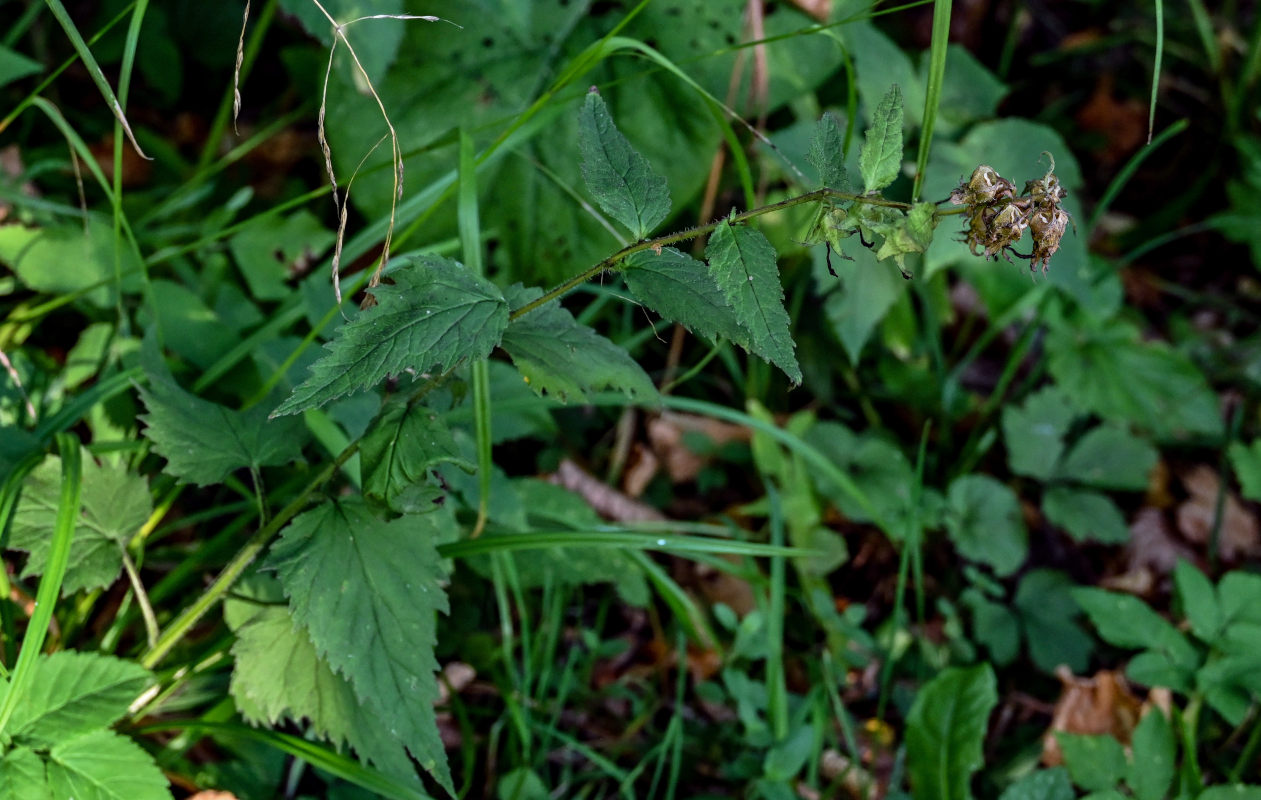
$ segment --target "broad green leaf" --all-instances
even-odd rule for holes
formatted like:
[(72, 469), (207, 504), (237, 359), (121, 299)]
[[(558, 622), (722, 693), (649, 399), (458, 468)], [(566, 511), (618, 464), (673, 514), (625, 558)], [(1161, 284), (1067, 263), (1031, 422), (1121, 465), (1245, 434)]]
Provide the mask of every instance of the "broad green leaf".
[(1209, 578), (1196, 567), (1184, 560), (1180, 560), (1174, 570), (1174, 579), (1178, 597), (1181, 603), (1183, 611), (1193, 633), (1203, 641), (1210, 644), (1215, 642), (1221, 633), (1223, 617), (1217, 595)]
[(643, 239), (664, 220), (670, 209), (670, 197), (665, 179), (654, 171), (648, 161), (636, 151), (615, 125), (600, 94), (593, 90), (587, 94), (580, 118), (578, 143), (582, 156), (582, 172), (585, 183), (601, 207), (631, 231), (635, 239)]
[(1193, 434), (1220, 435), (1223, 426), (1216, 396), (1209, 387), (1202, 372), (1185, 356), (1159, 342), (1141, 342), (1135, 329), (1118, 323), (1103, 330), (1090, 332), (1065, 325), (1053, 329), (1047, 340), (1048, 367), (1057, 382), (1079, 407), (1113, 421), (1133, 423), (1152, 432), (1157, 438), (1166, 439)]
[(998, 800), (1073, 800), (1076, 796), (1071, 784), (1067, 771), (1061, 767), (1035, 770), (1009, 786), (1003, 791)]
[(145, 435), (153, 444), (153, 450), (167, 459), (165, 472), (184, 481), (204, 486), (221, 482), (234, 470), (245, 467), (256, 470), (264, 466), (288, 465), (299, 458), (304, 437), (304, 427), (299, 419), (269, 420), (266, 407), (260, 406), (244, 411), (237, 411), (199, 397), (181, 388), (167, 370), (155, 348), (156, 339), (146, 339), (145, 367), (149, 380), (148, 386), (140, 386), (139, 391), (148, 413), (138, 417), (146, 423)]
[[(281, 220), (270, 218), (254, 219), (240, 227), (227, 244), (254, 300), (282, 300), (294, 292), (287, 282), (304, 273), (312, 262), (318, 261), (335, 241), (335, 234), (326, 228), (311, 211), (303, 209)], [(381, 31), (394, 27), (386, 24), (356, 26), (350, 30), (371, 27)], [(308, 8), (315, 8), (309, 4), (301, 4)], [(325, 30), (331, 29), (325, 20)]]
[(133, 662), (87, 652), (62, 651), (42, 656), (37, 663), (35, 677), (25, 694), (19, 699), (5, 732), (22, 742), (48, 746), (111, 724), (126, 714), (129, 706), (153, 680), (148, 671)]
[(154, 314), (162, 332), (164, 346), (169, 351), (183, 358), (197, 368), (207, 369), (241, 342), (236, 331), (208, 305), (202, 295), (185, 286), (168, 280), (153, 280), (150, 285), (154, 308), (143, 307), (141, 315), (143, 321), (148, 313)]
[(852, 248), (852, 260), (833, 259), (834, 269), (842, 282), (842, 287), (830, 286), (823, 305), (824, 313), (853, 364), (857, 364), (863, 348), (873, 332), (899, 297), (907, 290), (907, 283), (893, 271), (878, 264), (875, 254), (867, 248)]
[(1061, 748), (1066, 766), (1074, 783), (1086, 791), (1102, 791), (1116, 787), (1127, 772), (1125, 753), (1120, 743), (1111, 735), (1093, 735), (1056, 732), (1055, 736)]
[(1248, 447), (1240, 442), (1233, 442), (1230, 446), (1228, 451), (1232, 468), (1239, 482), (1242, 495), (1249, 500), (1261, 501), (1261, 438), (1257, 438)]
[(1078, 587), (1071, 591), (1073, 598), (1085, 612), (1095, 626), (1101, 638), (1118, 647), (1149, 650), (1131, 661), (1129, 674), (1140, 682), (1177, 688), (1184, 681), (1176, 676), (1184, 675), (1199, 665), (1200, 656), (1188, 640), (1167, 621), (1140, 600), (1134, 597), (1091, 587)]
[(1058, 387), (1051, 386), (1029, 396), (1020, 407), (1009, 406), (1003, 409), (1002, 420), (1003, 437), (1007, 450), (1009, 467), (1017, 474), (1047, 480), (1052, 477), (1064, 448), (1063, 438), (1077, 415), (1066, 395)]
[(39, 62), (31, 59), (6, 46), (0, 46), (0, 86), (4, 86), (25, 77), (42, 72), (44, 68)]
[[(768, 781), (783, 782), (790, 781), (799, 773), (809, 757), (815, 752), (815, 731), (812, 725), (798, 725), (787, 738), (777, 743), (767, 752), (763, 762), (763, 773)], [(797, 794), (790, 791), (790, 796)]]
[(1121, 511), (1109, 497), (1099, 492), (1056, 486), (1047, 490), (1043, 498), (1042, 509), (1048, 521), (1064, 530), (1076, 541), (1095, 541), (1107, 544), (1122, 544), (1129, 540), (1129, 530)]
[(1158, 453), (1150, 443), (1116, 427), (1103, 426), (1092, 429), (1076, 442), (1057, 470), (1057, 477), (1107, 489), (1142, 490), (1147, 487), (1149, 474), (1157, 462)]
[[(82, 510), (74, 532), (68, 569), (62, 587), (63, 597), (83, 589), (109, 586), (118, 576), (122, 567), (122, 548), (147, 520), (152, 510), (152, 503), (146, 480), (129, 474), (124, 464), (114, 462), (99, 464), (89, 455), (84, 455), (82, 477)], [(21, 576), (43, 575), (60, 499), (61, 472), (60, 459), (51, 455), (27, 477), (12, 523), (8, 547), (30, 553)]]
[(711, 340), (726, 339), (752, 352), (750, 333), (742, 327), (720, 288), (709, 266), (673, 248), (663, 248), (661, 252), (645, 251), (634, 254), (627, 259), (624, 274), (627, 285), (637, 298), (665, 318), (677, 322)]
[[(945, 136), (977, 121), (995, 117), (998, 105), (1008, 92), (1006, 86), (962, 45), (952, 44), (947, 47), (945, 77), (936, 122), (936, 130)], [(928, 51), (924, 51), (919, 73), (921, 82), (926, 82), (925, 74), (930, 60)], [(908, 90), (908, 107), (912, 101)]]
[(454, 793), (433, 709), (438, 692), (435, 676), (438, 667), (434, 654), (436, 613), (448, 611), (442, 584), (444, 577), (434, 542), (439, 534), (435, 514), (410, 515), (388, 523), (379, 520), (362, 501), (350, 500), (339, 503), (328, 502), (294, 519), (282, 532), (269, 560), (283, 584), (295, 621), (305, 626), (320, 656), (351, 682), (358, 697), (375, 705), (388, 729), (447, 790)]
[[(625, 349), (616, 345), (587, 326), (578, 323), (558, 301), (552, 301), (512, 322), (504, 332), (501, 344), (532, 389), (540, 395), (546, 394), (565, 402), (584, 402), (588, 393), (606, 390), (619, 391), (632, 400), (651, 403), (658, 400), (657, 390), (651, 379)], [(524, 289), (517, 285), (508, 290), (508, 299), (514, 309), (543, 296), (539, 288)]]
[(67, 355), (65, 365), (60, 376), (63, 385), (68, 389), (76, 388), (97, 374), (106, 362), (115, 327), (109, 323), (93, 323), (83, 329), (76, 343)]
[(452, 463), (470, 472), (476, 469), (475, 464), (463, 458), (444, 419), (425, 406), (393, 401), (385, 406), (369, 426), (360, 446), (363, 491), (367, 495), (383, 501), (392, 510), (403, 513), (417, 513), (433, 509), (436, 488), (430, 477), (431, 470), (440, 463)]
[(987, 599), (973, 588), (964, 593), (961, 601), (972, 611), (973, 627), (973, 635), (978, 643), (984, 645), (989, 652), (992, 662), (999, 665), (1009, 665), (1019, 653), (1020, 639), (1020, 627), (1016, 616), (1004, 605)]
[(1023, 519), (1018, 498), (1010, 488), (991, 477), (977, 474), (963, 476), (952, 482), (947, 495), (948, 510), (946, 525), (951, 540), (961, 555), (969, 559), (990, 565), (998, 575), (1010, 575), (1024, 562), (1028, 548), (1028, 535)]
[(1023, 575), (1013, 601), (1023, 626), (1031, 660), (1045, 672), (1051, 673), (1061, 664), (1067, 664), (1075, 674), (1080, 674), (1087, 668), (1094, 645), (1094, 639), (1083, 630), (1076, 620), (1080, 615), (1080, 608), (1069, 592), (1077, 585), (1064, 572), (1048, 569), (1033, 569)]
[(58, 743), (52, 747), (48, 756), (47, 777), (54, 797), (78, 800), (170, 800), (171, 795), (166, 778), (148, 753), (131, 740), (107, 730), (99, 730)]
[(1223, 576), (1219, 582), (1217, 590), (1225, 623), (1250, 622), (1261, 624), (1261, 575), (1238, 571), (1232, 571)]
[(542, 779), (532, 770), (528, 767), (519, 767), (504, 774), (498, 782), (496, 794), (497, 800), (549, 800), (551, 795)]
[[(914, 468), (898, 447), (875, 434), (858, 435), (840, 423), (828, 421), (813, 425), (803, 436), (844, 472), (848, 473), (860, 490), (864, 492), (881, 516), (888, 521), (906, 517), (911, 509)], [(873, 522), (865, 509), (846, 492), (825, 479), (815, 477), (820, 484), (820, 493), (848, 518), (861, 522)]]
[(338, 746), (349, 743), (361, 760), (372, 764), (383, 772), (410, 782), (418, 782), (416, 773), (402, 743), (387, 727), (389, 715), (383, 714), (372, 699), (360, 700), (347, 678), (337, 674), (318, 654), (305, 629), (297, 626), (285, 606), (256, 604), (232, 599), (225, 607), (225, 617), (238, 638), (232, 649), (234, 665), (230, 689), (247, 721), (274, 725), (284, 718), (309, 721), (315, 733)]
[[(418, 21), (366, 20), (354, 25), (347, 25), (344, 31), (351, 46), (355, 48), (357, 58), (374, 82), (380, 79), (385, 71), (395, 60), (407, 26), (429, 24)], [(402, 0), (321, 0), (321, 5), (339, 24), (370, 15), (403, 13), (408, 10)], [(326, 47), (333, 45), (333, 27), (319, 6), (305, 0), (281, 0), (280, 4), (285, 13), (293, 16), (306, 32), (316, 38)], [(358, 83), (363, 79), (351, 67), (350, 59), (340, 59), (341, 65), (347, 75)]]
[(1181, 663), (1186, 659), (1172, 655), (1169, 651), (1155, 650), (1148, 650), (1133, 657), (1126, 667), (1125, 674), (1128, 680), (1134, 683), (1152, 687), (1165, 687), (1177, 692), (1185, 693), (1190, 692), (1198, 679), (1198, 674), (1195, 670), (1196, 663)]
[(46, 770), (44, 762), (35, 752), (24, 747), (15, 747), (7, 752), (0, 760), (0, 800), (52, 800), (46, 777)]
[(873, 112), (870, 126), (867, 130), (865, 141), (860, 151), (859, 163), (864, 182), (864, 193), (875, 192), (889, 185), (898, 177), (902, 160), (902, 137), (903, 115), (902, 96), (898, 84), (893, 84)]
[(844, 163), (844, 133), (836, 119), (831, 113), (824, 113), (816, 125), (809, 149), (808, 159), (817, 172), (819, 186), (844, 191), (849, 189), (849, 179)]
[(291, 414), (320, 406), (338, 397), (374, 386), (384, 378), (411, 370), (418, 374), (448, 369), (463, 360), (484, 357), (498, 344), (508, 321), (508, 305), (498, 287), (452, 260), (434, 256), (424, 256), (390, 274), (395, 283), (376, 288), (378, 305), (340, 328), (336, 338), (325, 347), (330, 351), (312, 366), (311, 375), (271, 415)]
[(1133, 732), (1131, 745), (1132, 759), (1127, 780), (1137, 800), (1162, 800), (1173, 783), (1175, 771), (1175, 738), (1171, 725), (1159, 708), (1152, 706), (1146, 713)]
[(795, 346), (790, 333), (790, 321), (783, 304), (783, 295), (775, 249), (761, 233), (746, 226), (733, 226), (725, 221), (710, 235), (706, 250), (712, 273), (741, 326), (750, 335), (751, 351), (782, 369), (794, 384), (801, 383), (801, 372), (793, 352)]
[[(32, 290), (49, 294), (68, 294), (86, 290), (84, 298), (95, 307), (107, 307), (115, 302), (114, 280), (116, 259), (113, 228), (100, 216), (90, 215), (86, 226), (78, 221), (41, 227), (30, 227), (19, 224), (0, 226), (0, 262), (12, 269), (21, 283)], [(129, 247), (124, 245), (119, 248), (124, 292), (138, 291), (140, 266)]]
[(966, 668), (949, 668), (940, 673), (920, 689), (908, 715), (906, 732), (907, 770), (916, 800), (966, 800), (972, 796), (969, 785), (971, 776), (983, 763), (982, 748), (989, 716), (998, 700), (994, 673), (987, 664)]
[(918, 127), (921, 122), (925, 96), (925, 87), (921, 77), (922, 71), (918, 69), (904, 50), (886, 34), (870, 21), (865, 20), (846, 25), (839, 30), (857, 73), (856, 82), (863, 111), (870, 121), (874, 116), (878, 101), (888, 91), (890, 84), (897, 84), (904, 97), (905, 123), (907, 127)]

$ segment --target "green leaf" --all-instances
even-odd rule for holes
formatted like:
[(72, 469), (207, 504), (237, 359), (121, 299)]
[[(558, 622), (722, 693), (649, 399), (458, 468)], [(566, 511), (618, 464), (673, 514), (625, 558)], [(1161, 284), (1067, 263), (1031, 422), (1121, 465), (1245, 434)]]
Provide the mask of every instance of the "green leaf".
[(115, 302), (115, 266), (127, 277), (123, 282), (124, 291), (138, 291), (140, 266), (132, 251), (124, 245), (115, 252), (113, 230), (105, 219), (91, 214), (87, 219), (87, 225), (77, 222), (39, 227), (20, 225), (0, 225), (0, 263), (11, 268), (23, 285), (38, 292), (61, 295), (84, 291), (86, 301), (98, 307), (107, 307)]
[[(260, 300), (283, 300), (295, 291), (287, 284), (289, 280), (305, 272), (305, 265), (318, 261), (335, 241), (336, 235), (326, 228), (311, 211), (304, 209), (280, 220), (273, 217), (254, 219), (241, 226), (227, 243), (253, 298)], [(325, 30), (331, 29), (321, 15)], [(383, 30), (391, 26), (375, 26)], [(357, 26), (355, 30), (371, 26)]]
[(1178, 597), (1181, 602), (1182, 608), (1194, 634), (1206, 643), (1214, 643), (1220, 635), (1224, 620), (1216, 592), (1209, 578), (1196, 567), (1184, 560), (1180, 560), (1174, 570), (1174, 579)]
[(1220, 435), (1223, 429), (1217, 398), (1208, 385), (1202, 372), (1186, 357), (1159, 342), (1139, 342), (1137, 329), (1114, 323), (1103, 331), (1085, 332), (1078, 326), (1062, 326), (1052, 329), (1047, 341), (1048, 367), (1057, 382), (1079, 407), (1111, 420), (1136, 424), (1165, 439), (1193, 434)]
[[(118, 576), (122, 567), (122, 548), (147, 520), (152, 510), (152, 502), (145, 479), (127, 474), (126, 465), (119, 462), (98, 463), (86, 454), (83, 459), (82, 485), (82, 511), (75, 528), (68, 568), (62, 586), (62, 595), (67, 596), (79, 590), (109, 586)], [(21, 577), (43, 575), (60, 499), (61, 471), (60, 458), (50, 456), (27, 476), (11, 527), (8, 547), (30, 553)]]
[(131, 740), (106, 730), (100, 730), (56, 744), (49, 752), (47, 771), (48, 781), (54, 797), (78, 800), (170, 800), (171, 796), (167, 780), (150, 755)]
[(411, 264), (390, 273), (394, 285), (382, 285), (375, 290), (379, 304), (343, 326), (326, 348), (331, 351), (311, 367), (311, 376), (272, 413), (273, 417), (318, 407), (338, 397), (373, 386), (386, 377), (410, 370), (419, 373), (447, 370), (462, 360), (484, 357), (498, 344), (508, 321), (508, 305), (498, 287), (454, 261), (436, 256), (421, 256)]
[[(305, 629), (297, 626), (284, 605), (264, 605), (231, 599), (225, 606), (225, 618), (237, 637), (232, 649), (235, 664), (229, 688), (246, 720), (274, 725), (284, 718), (309, 721), (315, 733), (339, 746), (349, 744), (363, 762), (370, 763), (383, 772), (414, 784), (420, 783), (402, 742), (386, 726), (390, 715), (383, 714), (373, 698), (360, 699), (347, 679), (333, 671), (326, 661), (320, 658)], [(274, 602), (277, 598), (246, 589), (261, 600)]]
[(1084, 483), (1100, 488), (1141, 491), (1147, 487), (1149, 474), (1156, 464), (1158, 457), (1157, 451), (1150, 443), (1116, 427), (1102, 426), (1088, 432), (1077, 442), (1056, 471), (1058, 477)]
[(935, 203), (916, 203), (906, 217), (884, 208), (884, 219), (889, 220), (889, 224), (872, 230), (885, 237), (876, 251), (876, 258), (881, 261), (893, 258), (904, 278), (911, 276), (905, 265), (905, 257), (912, 254), (923, 253), (932, 239), (937, 220)]
[(1209, 787), (1196, 796), (1196, 800), (1261, 800), (1261, 786), (1240, 784)]
[(1151, 707), (1133, 731), (1131, 746), (1133, 756), (1127, 781), (1137, 800), (1162, 800), (1173, 783), (1175, 771), (1175, 737), (1169, 722), (1159, 708)]
[(1195, 651), (1178, 630), (1137, 597), (1092, 587), (1078, 587), (1071, 591), (1072, 597), (1087, 615), (1105, 641), (1118, 647), (1134, 649), (1153, 648), (1166, 648), (1190, 655), (1191, 661), (1195, 661)]
[(971, 797), (969, 785), (971, 776), (983, 763), (982, 746), (990, 713), (997, 703), (996, 681), (992, 670), (987, 664), (966, 668), (949, 668), (940, 673), (919, 690), (907, 718), (906, 741), (908, 774), (916, 800), (966, 800)]
[(1129, 540), (1129, 530), (1121, 511), (1109, 497), (1101, 493), (1064, 487), (1053, 487), (1047, 490), (1043, 498), (1042, 509), (1049, 522), (1063, 529), (1076, 541), (1095, 541), (1107, 544), (1123, 544)]
[(579, 122), (579, 145), (582, 156), (582, 172), (585, 183), (601, 207), (631, 231), (635, 239), (643, 239), (666, 217), (670, 208), (669, 192), (665, 179), (656, 173), (646, 159), (636, 151), (616, 127), (602, 98), (594, 88), (586, 97)]
[(832, 114), (824, 113), (816, 125), (807, 158), (818, 174), (818, 183), (822, 187), (845, 191), (849, 189), (849, 179), (844, 163), (844, 134), (840, 125)]
[(180, 388), (162, 362), (154, 338), (147, 338), (144, 361), (150, 385), (140, 387), (139, 391), (148, 413), (139, 417), (146, 425), (145, 435), (153, 444), (153, 450), (167, 459), (166, 472), (184, 481), (203, 486), (222, 482), (234, 470), (244, 467), (256, 470), (264, 466), (288, 465), (299, 458), (304, 437), (304, 427), (300, 420), (269, 420), (266, 408), (260, 406), (244, 411), (237, 411), (199, 397)]
[(1127, 766), (1124, 750), (1119, 742), (1111, 735), (1091, 735), (1056, 732), (1055, 736), (1059, 742), (1066, 766), (1074, 783), (1088, 791), (1103, 791), (1115, 787), (1125, 775)]
[(1004, 440), (1007, 449), (1009, 466), (1017, 474), (1047, 480), (1051, 479), (1064, 448), (1063, 438), (1077, 415), (1068, 398), (1058, 387), (1051, 386), (1029, 396), (1020, 407), (1009, 406), (1003, 409), (1002, 424)]
[(0, 46), (0, 86), (4, 86), (28, 76), (42, 72), (44, 68), (42, 64), (23, 55), (6, 46)]
[(46, 769), (43, 760), (32, 750), (22, 747), (15, 747), (7, 752), (0, 760), (0, 800), (53, 800), (46, 780)]
[(1240, 442), (1233, 442), (1230, 446), (1228, 451), (1232, 467), (1238, 479), (1243, 496), (1250, 500), (1261, 501), (1261, 438), (1257, 438), (1248, 447)]
[(442, 417), (424, 406), (391, 400), (370, 424), (361, 444), (362, 487), (365, 494), (382, 501), (392, 510), (403, 513), (418, 513), (434, 509), (435, 487), (429, 473), (439, 464), (451, 463), (469, 472), (475, 471), (475, 464), (463, 458), (450, 431)]
[(1094, 648), (1094, 639), (1076, 622), (1081, 610), (1069, 592), (1077, 585), (1064, 572), (1048, 569), (1033, 569), (1023, 575), (1013, 601), (1022, 622), (1031, 660), (1045, 672), (1052, 673), (1060, 664), (1066, 664), (1078, 675), (1088, 667), (1090, 656)]
[(1074, 800), (1076, 794), (1073, 789), (1066, 770), (1060, 767), (1040, 769), (1030, 773), (1006, 788), (1000, 796), (998, 800)]
[(783, 290), (780, 281), (775, 249), (761, 233), (746, 226), (733, 226), (725, 221), (711, 234), (706, 250), (712, 273), (741, 326), (750, 335), (751, 351), (782, 369), (794, 384), (801, 383), (801, 372), (793, 352), (795, 346), (790, 333), (790, 321), (783, 304)]
[(824, 299), (824, 313), (843, 346), (851, 362), (857, 364), (865, 345), (873, 332), (900, 296), (907, 291), (907, 283), (891, 270), (879, 266), (874, 253), (866, 248), (854, 248), (852, 260), (833, 259), (834, 268), (843, 284), (839, 287), (831, 285)]
[(986, 647), (994, 663), (1003, 666), (1011, 663), (1019, 653), (1020, 637), (1020, 629), (1018, 619), (1005, 605), (989, 600), (974, 590), (968, 590), (962, 598), (965, 605), (969, 606), (973, 616), (973, 634), (977, 641)]
[(860, 151), (860, 168), (864, 181), (864, 193), (875, 192), (889, 185), (897, 178), (901, 167), (903, 142), (902, 137), (903, 115), (903, 104), (901, 92), (897, 84), (893, 84), (877, 106), (872, 116), (871, 125), (867, 130), (864, 144)]
[(1240, 571), (1233, 571), (1224, 575), (1219, 582), (1217, 590), (1224, 622), (1228, 624), (1245, 621), (1261, 624), (1261, 576)]
[(107, 727), (127, 713), (129, 705), (153, 682), (150, 673), (136, 663), (87, 652), (61, 651), (48, 655), (42, 655), (37, 663), (34, 680), (18, 701), (5, 732), (20, 741), (36, 745), (49, 746), (99, 728)]
[(447, 612), (447, 600), (442, 588), (443, 574), (434, 541), (438, 536), (436, 514), (412, 515), (387, 523), (377, 519), (362, 501), (349, 500), (341, 503), (329, 502), (294, 519), (281, 534), (269, 560), (283, 584), (295, 620), (306, 627), (320, 656), (350, 680), (358, 697), (377, 706), (383, 722), (445, 789), (454, 794), (444, 751), (432, 707), (438, 693), (435, 676), (438, 666), (434, 656), (436, 612)]
[(1028, 537), (1018, 498), (1012, 490), (995, 479), (985, 475), (965, 475), (952, 482), (947, 495), (948, 511), (946, 525), (950, 538), (961, 555), (969, 559), (990, 565), (998, 575), (1010, 575), (1024, 562), (1028, 548)]
[(627, 259), (624, 274), (627, 285), (637, 298), (665, 318), (679, 323), (711, 340), (726, 339), (752, 352), (750, 333), (742, 327), (708, 266), (673, 248), (663, 248), (661, 252), (645, 251), (633, 254)]
[[(584, 402), (588, 393), (606, 390), (619, 391), (633, 400), (652, 403), (659, 399), (655, 385), (628, 352), (576, 320), (555, 300), (513, 321), (503, 333), (502, 345), (529, 385), (540, 395), (546, 394), (567, 403), (571, 400)], [(542, 296), (542, 291), (534, 287), (525, 290), (519, 284), (510, 288), (507, 294), (511, 307), (518, 308)]]

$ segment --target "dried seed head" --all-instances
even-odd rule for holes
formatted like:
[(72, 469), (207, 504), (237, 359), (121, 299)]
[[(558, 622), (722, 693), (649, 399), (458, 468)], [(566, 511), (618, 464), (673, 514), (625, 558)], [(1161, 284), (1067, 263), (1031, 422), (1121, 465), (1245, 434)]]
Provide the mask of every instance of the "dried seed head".
[(1070, 221), (1070, 215), (1060, 207), (1055, 207), (1037, 210), (1029, 219), (1029, 226), (1032, 232), (1034, 243), (1031, 265), (1031, 271), (1035, 270), (1040, 263), (1043, 275), (1047, 272), (1050, 258), (1058, 251), (1060, 243)]
[(1014, 196), (1015, 189), (1014, 184), (999, 175), (997, 171), (987, 165), (981, 165), (976, 168), (968, 181), (962, 184), (951, 193), (950, 200), (953, 204), (972, 206), (996, 201)]

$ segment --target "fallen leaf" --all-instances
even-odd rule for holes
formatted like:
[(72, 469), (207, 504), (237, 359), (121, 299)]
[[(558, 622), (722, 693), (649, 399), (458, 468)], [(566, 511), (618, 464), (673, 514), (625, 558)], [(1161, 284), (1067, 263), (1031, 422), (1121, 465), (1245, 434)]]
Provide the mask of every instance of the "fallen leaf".
[(1147, 104), (1135, 98), (1119, 98), (1114, 94), (1115, 80), (1109, 72), (1102, 72), (1098, 80), (1095, 89), (1087, 103), (1078, 110), (1075, 118), (1082, 130), (1104, 134), (1106, 144), (1097, 154), (1101, 162), (1106, 165), (1119, 162), (1132, 153), (1143, 143), (1147, 135)]
[(1130, 538), (1125, 549), (1127, 572), (1149, 571), (1161, 576), (1170, 574), (1179, 560), (1194, 560), (1194, 552), (1175, 536), (1164, 513), (1157, 508), (1145, 507), (1138, 512), (1130, 526)]
[(1134, 728), (1141, 716), (1142, 702), (1129, 688), (1120, 672), (1103, 670), (1088, 678), (1075, 677), (1067, 667), (1061, 666), (1055, 671), (1062, 684), (1062, 692), (1055, 706), (1051, 725), (1043, 738), (1042, 763), (1048, 767), (1063, 764), (1063, 756), (1054, 733), (1061, 732), (1080, 734), (1110, 734), (1127, 746)]
[(573, 461), (565, 458), (548, 480), (582, 496), (592, 508), (608, 519), (621, 522), (636, 521), (660, 521), (666, 518), (661, 512), (624, 494), (589, 474)]
[(701, 434), (717, 445), (733, 442), (748, 442), (751, 437), (749, 430), (743, 426), (723, 422), (702, 416), (666, 412), (650, 420), (646, 427), (650, 444), (674, 483), (681, 483), (694, 480), (709, 461), (709, 457), (695, 452), (686, 445), (685, 438), (689, 434)]
[(632, 447), (627, 467), (623, 473), (622, 480), (622, 490), (629, 496), (635, 498), (641, 497), (653, 478), (657, 475), (660, 469), (660, 462), (655, 453), (649, 448), (638, 443)]
[[(1209, 543), (1217, 516), (1219, 498), (1222, 494), (1222, 486), (1219, 474), (1207, 465), (1199, 465), (1180, 474), (1180, 478), (1189, 496), (1177, 509), (1178, 530), (1188, 540), (1197, 544)], [(1256, 518), (1239, 500), (1233, 492), (1225, 491), (1217, 543), (1218, 553), (1223, 560), (1232, 561), (1261, 553), (1261, 529)]]

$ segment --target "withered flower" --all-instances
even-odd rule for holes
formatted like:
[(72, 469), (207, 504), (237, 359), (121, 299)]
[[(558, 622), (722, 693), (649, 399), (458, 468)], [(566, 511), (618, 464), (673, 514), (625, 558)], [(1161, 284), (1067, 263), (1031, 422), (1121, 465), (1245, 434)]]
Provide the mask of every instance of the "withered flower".
[(1067, 195), (1054, 172), (1054, 162), (1051, 158), (1051, 168), (1042, 178), (1026, 182), (1023, 196), (1015, 196), (1014, 185), (987, 165), (977, 166), (970, 178), (951, 193), (950, 202), (967, 206), (967, 224), (965, 239), (972, 253), (990, 259), (1016, 252), (1012, 246), (1021, 239), (1026, 229), (1031, 231), (1034, 244), (1032, 255), (1023, 257), (1032, 259), (1031, 272), (1040, 264), (1045, 275), (1051, 257), (1058, 250), (1060, 242), (1070, 220), (1068, 213), (1061, 208), (1061, 202)]
[(1029, 224), (1034, 240), (1034, 247), (1030, 269), (1035, 270), (1040, 263), (1043, 275), (1047, 272), (1050, 258), (1057, 250), (1070, 220), (1069, 213), (1057, 206), (1049, 209), (1039, 210), (1031, 216)]

